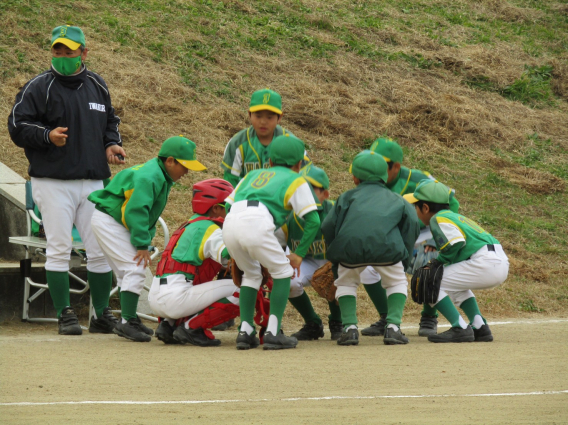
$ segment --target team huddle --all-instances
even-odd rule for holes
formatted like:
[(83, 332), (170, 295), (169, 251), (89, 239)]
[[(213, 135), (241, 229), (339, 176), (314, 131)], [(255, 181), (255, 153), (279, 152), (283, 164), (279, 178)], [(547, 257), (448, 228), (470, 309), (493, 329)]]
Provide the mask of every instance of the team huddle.
[[(189, 344), (204, 347), (221, 345), (210, 329), (240, 317), (236, 346), (241, 351), (262, 346), (267, 350), (295, 348), (299, 342), (325, 337), (324, 324), (304, 289), (311, 284), (313, 273), (330, 262), (336, 299), (329, 300), (328, 326), (331, 339), (344, 346), (358, 345), (357, 288), (362, 283), (377, 312), (378, 321), (360, 331), (364, 337), (382, 336), (385, 345), (406, 344), (410, 342), (400, 329), (409, 288), (407, 275), (412, 275), (412, 298), (423, 305), (418, 334), (433, 342), (488, 342), (494, 339), (471, 290), (497, 287), (507, 279), (509, 262), (498, 240), (460, 212), (454, 190), (435, 180), (428, 172), (403, 167), (404, 151), (396, 141), (384, 136), (355, 156), (349, 170), (355, 186), (331, 202), (329, 175), (307, 157), (304, 142), (280, 126), (283, 115), (281, 95), (267, 88), (253, 93), (249, 105), (250, 126), (230, 138), (220, 163), (224, 177), (194, 183), (191, 203), (193, 214), (173, 234), (159, 261), (148, 298), (152, 311), (161, 318), (154, 335), (165, 344)], [(206, 169), (197, 159), (197, 144), (182, 136), (165, 139), (156, 158), (121, 171), (103, 187), (102, 180), (111, 176), (107, 163), (123, 164), (125, 154), (105, 82), (75, 58), (86, 55), (84, 36), (78, 27), (57, 27), (52, 35), (53, 68), (27, 83), (18, 95), (8, 123), (13, 141), (27, 151), (34, 195), (44, 218), (48, 246), (46, 267), (48, 284), (59, 318), (59, 334), (74, 335), (83, 333), (69, 301), (68, 265), (71, 246), (71, 229), (75, 223), (85, 243), (94, 313), (88, 331), (114, 334), (138, 342), (150, 342), (155, 332), (144, 325), (136, 313), (150, 259), (149, 248), (173, 184), (190, 171), (198, 172)], [(99, 96), (102, 107), (86, 113), (100, 131), (75, 131), (69, 114), (80, 114), (71, 107), (66, 87), (73, 87), (75, 102)], [(287, 337), (282, 330), (282, 320), (288, 300), (306, 322), (299, 331)], [(121, 319), (117, 319), (108, 307), (113, 272), (120, 290)], [(437, 333), (438, 314), (442, 314), (452, 326), (448, 331)], [(65, 114), (50, 114), (50, 101), (64, 105)], [(63, 160), (60, 170), (46, 165), (54, 158)], [(79, 167), (77, 156), (97, 151)], [(59, 59), (75, 59), (76, 68)]]

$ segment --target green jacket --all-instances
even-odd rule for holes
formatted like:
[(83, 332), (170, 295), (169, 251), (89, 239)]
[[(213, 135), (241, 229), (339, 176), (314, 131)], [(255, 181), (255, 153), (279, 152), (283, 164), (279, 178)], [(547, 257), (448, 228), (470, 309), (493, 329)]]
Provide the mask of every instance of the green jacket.
[(362, 182), (357, 187), (342, 194), (323, 222), (322, 230), (327, 246), (327, 258), (331, 261), (349, 267), (358, 267), (368, 265), (391, 265), (402, 261), (406, 269), (411, 258), (416, 240), (420, 232), (419, 220), (416, 214), (414, 206), (407, 202), (399, 195), (392, 192), (382, 182)]
[(148, 162), (120, 171), (105, 188), (91, 193), (88, 199), (95, 204), (96, 209), (113, 217), (117, 222), (122, 224), (131, 233), (131, 243), (138, 250), (147, 250), (156, 232), (155, 226), (166, 205), (167, 199), (174, 182), (168, 174), (161, 160), (155, 157)]

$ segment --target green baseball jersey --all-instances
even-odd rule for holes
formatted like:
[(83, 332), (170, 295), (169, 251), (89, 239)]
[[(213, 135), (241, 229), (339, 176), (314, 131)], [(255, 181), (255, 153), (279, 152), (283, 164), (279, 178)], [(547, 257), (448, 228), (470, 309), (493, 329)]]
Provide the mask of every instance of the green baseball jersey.
[(146, 250), (151, 243), (156, 231), (155, 227), (158, 220), (165, 207), (173, 182), (160, 159), (154, 158), (148, 162), (125, 169), (119, 172), (104, 189), (98, 190), (91, 193), (88, 199), (95, 204), (96, 209), (111, 216), (119, 223), (125, 226), (131, 235), (131, 243), (139, 250)]
[[(178, 240), (176, 245), (172, 252), (171, 257), (175, 260), (181, 263), (188, 263), (200, 267), (205, 259), (210, 258), (219, 263), (225, 265), (230, 257), (223, 241), (221, 228), (215, 222), (208, 220), (201, 220), (188, 224)], [(194, 276), (191, 274), (178, 271), (177, 273), (185, 274), (188, 279), (193, 280)], [(195, 213), (190, 219), (190, 221), (203, 216)]]
[(247, 174), (241, 181), (227, 200), (231, 204), (244, 200), (257, 200), (267, 207), (274, 220), (275, 228), (280, 228), (287, 220), (288, 215), (293, 211), (297, 216), (302, 217), (309, 212), (318, 209), (308, 182), (297, 173), (285, 167), (278, 166), (263, 170), (255, 170)]
[[(287, 224), (282, 227), (287, 236), (287, 244), (292, 252), (296, 251), (304, 234), (304, 229), (305, 223), (303, 219), (299, 217), (294, 213), (288, 220)], [(326, 259), (326, 247), (324, 238), (320, 227), (314, 239), (307, 252), (306, 257), (311, 257), (315, 259)], [(322, 223), (330, 210), (333, 209), (334, 201), (324, 200), (323, 204), (317, 204), (318, 208), (318, 214)]]
[(439, 212), (430, 219), (430, 227), (434, 241), (439, 252), (438, 260), (445, 264), (454, 264), (468, 259), (483, 246), (490, 244), (499, 244), (499, 241), (473, 221), (461, 215), (448, 210), (444, 210)]
[[(390, 190), (402, 196), (409, 193), (414, 193), (416, 187), (421, 180), (426, 179), (436, 180), (429, 172), (412, 169), (402, 166), (398, 176), (386, 185)], [(455, 191), (451, 188), (449, 193), (450, 199), (449, 205), (451, 211), (457, 213), (459, 209), (459, 203), (455, 197)], [(423, 226), (421, 222), (421, 227)]]

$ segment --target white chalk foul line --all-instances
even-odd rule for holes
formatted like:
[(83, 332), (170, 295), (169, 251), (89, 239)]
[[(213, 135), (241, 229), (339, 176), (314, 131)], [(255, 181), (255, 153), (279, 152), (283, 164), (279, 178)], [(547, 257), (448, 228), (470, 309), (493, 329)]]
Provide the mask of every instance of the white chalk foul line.
[(568, 394), (568, 390), (562, 390), (558, 391), (540, 391), (521, 393), (496, 393), (474, 394), (411, 395), (389, 395), (367, 396), (334, 396), (312, 397), (304, 397), (273, 399), (257, 399), (213, 400), (189, 400), (167, 401), (131, 401), (127, 400), (103, 401), (72, 401), (50, 402), (24, 402), (0, 403), (0, 406), (35, 406), (58, 405), (149, 405), (172, 404), (198, 404), (260, 402), (297, 401), (347, 400), (383, 399), (426, 398), (441, 398), (464, 397), (504, 397), (549, 395)]

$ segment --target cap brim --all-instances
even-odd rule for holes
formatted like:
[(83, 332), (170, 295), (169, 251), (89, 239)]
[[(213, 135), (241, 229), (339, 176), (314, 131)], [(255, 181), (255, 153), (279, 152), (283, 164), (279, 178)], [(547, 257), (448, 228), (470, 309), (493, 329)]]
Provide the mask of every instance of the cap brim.
[(282, 115), (282, 111), (279, 109), (270, 105), (258, 105), (256, 106), (250, 107), (249, 110), (250, 112), (254, 112), (264, 110), (268, 110), (273, 112), (279, 115)]
[(403, 195), (403, 198), (408, 202), (412, 204), (418, 202), (419, 200), (414, 195), (414, 193), (409, 193), (411, 194), (407, 194)]
[(78, 43), (66, 38), (58, 38), (52, 43), (51, 47), (53, 47), (55, 44), (59, 43), (63, 44), (68, 47), (72, 50), (74, 50), (78, 49), (81, 45), (82, 44)]
[(203, 171), (207, 169), (207, 168), (198, 161), (196, 160), (185, 160), (177, 159), (176, 157), (176, 160), (189, 170), (196, 171)]
[(322, 184), (311, 177), (307, 176), (303, 176), (308, 182), (312, 184), (312, 186), (320, 188), (323, 188), (323, 184)]

